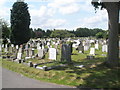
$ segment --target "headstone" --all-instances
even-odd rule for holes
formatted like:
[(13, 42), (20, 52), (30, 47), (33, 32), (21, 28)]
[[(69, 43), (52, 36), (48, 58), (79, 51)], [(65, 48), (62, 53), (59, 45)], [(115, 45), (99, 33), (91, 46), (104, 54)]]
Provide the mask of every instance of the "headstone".
[(29, 49), (24, 50), (26, 51), (26, 56), (29, 57)]
[(89, 46), (85, 45), (84, 47), (84, 51), (87, 51), (89, 48)]
[(12, 52), (14, 51), (14, 44), (11, 44)]
[(57, 54), (56, 56), (57, 53), (55, 48), (49, 48), (49, 59), (54, 60), (56, 60), (56, 58)]
[(103, 45), (102, 48), (102, 52), (107, 52), (108, 50), (108, 49), (107, 45)]
[(95, 45), (95, 49), (99, 50), (97, 49), (99, 49), (99, 44), (97, 42)]
[(6, 43), (4, 51), (7, 53), (8, 52), (8, 48)]
[(18, 46), (17, 44), (16, 47), (17, 51), (19, 47)]
[(38, 56), (39, 58), (43, 58), (44, 55), (43, 50), (44, 49), (38, 49)]
[(19, 60), (23, 59), (22, 58), (22, 53), (19, 53), (18, 51), (17, 58)]
[(61, 61), (64, 61), (71, 62), (71, 46), (68, 44), (62, 44), (61, 57)]
[(32, 48), (29, 48), (29, 57), (32, 57)]
[(79, 44), (78, 49), (79, 54), (80, 53), (84, 53), (84, 46), (81, 44), (83, 43)]
[(90, 48), (90, 55), (95, 55), (95, 48)]

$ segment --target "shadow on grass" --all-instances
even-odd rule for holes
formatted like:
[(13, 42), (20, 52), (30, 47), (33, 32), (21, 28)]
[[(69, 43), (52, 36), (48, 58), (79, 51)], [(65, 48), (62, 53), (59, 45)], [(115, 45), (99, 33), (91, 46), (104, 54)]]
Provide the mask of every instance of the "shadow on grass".
[[(89, 62), (91, 61), (85, 62), (81, 62), (82, 64), (87, 63), (86, 65), (89, 65), (87, 66), (82, 70), (77, 69), (73, 69), (73, 73), (77, 73), (75, 74), (79, 75), (83, 74), (84, 76), (84, 72), (86, 74), (89, 74), (83, 77), (80, 77), (83, 79), (84, 83), (80, 84), (77, 86), (75, 87), (79, 88), (83, 87), (94, 88), (120, 88), (120, 77), (119, 79), (120, 73), (120, 67), (110, 68), (108, 68), (104, 62), (105, 58), (98, 58), (98, 60), (97, 58), (93, 64), (93, 61)], [(100, 62), (98, 61), (103, 60)], [(90, 65), (91, 64), (93, 65)]]
[(119, 79), (120, 73), (120, 68), (117, 68), (111, 69), (107, 67), (105, 67), (105, 66), (102, 62), (102, 64), (96, 66), (96, 67), (90, 69), (92, 70), (86, 70), (87, 74), (88, 73), (90, 74), (88, 76), (83, 78), (83, 79), (85, 83), (81, 85), (80, 83), (78, 86), (75, 87), (80, 88), (81, 88), (81, 86), (93, 88), (120, 88), (120, 77)]
[[(70, 65), (67, 67), (61, 68), (57, 68), (53, 70), (65, 70), (66, 73), (72, 74), (76, 74), (76, 79), (74, 80), (76, 80), (78, 85), (75, 87), (80, 88), (120, 88), (120, 77), (119, 79), (120, 73), (120, 67), (113, 68), (109, 68), (105, 65), (104, 61), (105, 63), (105, 58), (98, 58), (95, 60), (84, 60), (79, 62), (75, 61), (72, 62), (75, 63)], [(82, 65), (84, 65), (84, 67), (83, 68), (79, 68), (74, 66), (74, 64)], [(74, 75), (72, 76), (71, 74), (70, 77), (73, 77)], [(82, 81), (84, 83), (81, 83), (81, 79)]]

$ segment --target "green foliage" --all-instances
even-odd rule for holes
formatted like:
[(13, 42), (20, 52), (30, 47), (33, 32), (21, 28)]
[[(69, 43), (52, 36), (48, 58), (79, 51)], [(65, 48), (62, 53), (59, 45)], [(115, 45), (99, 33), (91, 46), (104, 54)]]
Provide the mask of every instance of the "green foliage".
[(10, 36), (11, 43), (16, 44), (14, 45), (19, 45), (25, 43), (29, 40), (31, 35), (30, 36), (31, 33), (29, 28), (30, 22), (30, 15), (28, 11), (27, 3), (21, 2), (15, 2), (12, 7), (11, 12), (11, 38)]
[(103, 2), (98, 2), (101, 0), (92, 0), (91, 4), (95, 7), (95, 12), (97, 8), (98, 10), (100, 6), (101, 10), (104, 8), (105, 8), (105, 6)]
[(10, 32), (10, 28), (8, 26), (7, 22), (2, 19), (0, 19), (0, 24), (1, 30), (0, 28), (1, 32), (1, 36), (0, 37), (2, 37), (4, 45), (5, 44), (7, 43), (7, 39), (9, 39)]
[(43, 38), (45, 35), (45, 31), (40, 28), (34, 30), (35, 34), (35, 37), (38, 38)]
[(75, 35), (78, 37), (83, 37), (94, 36), (99, 32), (103, 32), (103, 30), (101, 29), (96, 28), (94, 29), (82, 28), (77, 28), (76, 32), (75, 30)]
[(108, 31), (103, 31), (105, 32), (98, 32), (96, 35), (97, 40), (99, 38), (109, 39), (108, 38)]
[(50, 36), (52, 32), (51, 30), (47, 30), (45, 33), (45, 37), (50, 37)]
[(35, 38), (36, 37), (35, 33), (32, 28), (30, 28), (31, 34), (31, 38)]
[(102, 32), (98, 32), (96, 35), (97, 40), (99, 38), (103, 38), (104, 33)]
[(72, 37), (76, 36), (74, 34), (70, 33), (66, 30), (54, 30), (51, 34), (50, 36), (54, 38), (61, 38)]

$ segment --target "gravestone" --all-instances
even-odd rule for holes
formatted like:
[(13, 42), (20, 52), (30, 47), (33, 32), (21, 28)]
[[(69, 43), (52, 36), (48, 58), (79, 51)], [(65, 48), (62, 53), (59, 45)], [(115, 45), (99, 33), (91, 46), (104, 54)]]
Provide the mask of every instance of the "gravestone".
[(19, 48), (17, 44), (16, 47), (17, 51)]
[(78, 52), (80, 53), (84, 53), (84, 46), (82, 44), (82, 42), (81, 42), (78, 47)]
[(49, 48), (49, 59), (54, 60), (56, 60), (57, 54), (56, 56), (57, 53), (55, 48)]
[(32, 48), (29, 48), (29, 57), (32, 57)]
[(90, 48), (90, 55), (95, 55), (95, 48)]
[(69, 64), (71, 61), (71, 46), (68, 44), (62, 44), (61, 55), (61, 61), (67, 61)]
[(84, 51), (87, 51), (89, 48), (89, 43), (85, 43), (84, 47)]
[(22, 59), (22, 53), (18, 52), (17, 55), (17, 59), (20, 60)]
[(41, 60), (42, 59), (44, 55), (43, 51), (44, 50), (39, 48), (38, 51), (38, 56)]
[(99, 50), (97, 49), (99, 49), (99, 44), (97, 42), (95, 45), (95, 49)]
[(102, 52), (107, 52), (108, 50), (108, 49), (107, 45), (103, 45), (102, 48)]
[(11, 44), (12, 52), (14, 51), (14, 44)]
[(4, 51), (5, 52), (7, 53), (8, 52), (8, 48), (6, 43)]

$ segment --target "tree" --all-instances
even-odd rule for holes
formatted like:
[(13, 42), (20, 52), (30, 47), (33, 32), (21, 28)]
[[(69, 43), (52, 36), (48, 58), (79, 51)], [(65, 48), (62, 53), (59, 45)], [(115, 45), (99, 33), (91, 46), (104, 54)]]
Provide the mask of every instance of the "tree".
[(38, 38), (43, 38), (45, 35), (45, 31), (40, 28), (34, 30), (35, 34), (35, 37)]
[(45, 33), (45, 37), (50, 37), (50, 36), (52, 32), (52, 30), (47, 30)]
[(75, 32), (75, 35), (78, 37), (85, 37), (94, 36), (99, 32), (105, 32), (101, 29), (96, 28), (94, 29), (82, 28), (77, 28)]
[(16, 45), (20, 45), (26, 43), (28, 41), (29, 41), (31, 34), (30, 36), (31, 33), (29, 28), (30, 22), (30, 15), (28, 11), (28, 8), (27, 3), (25, 3), (21, 1), (22, 2), (15, 2), (12, 7), (11, 12), (11, 34), (10, 38), (11, 42), (12, 43)]
[(10, 32), (10, 28), (8, 26), (7, 22), (5, 20), (1, 19), (0, 20), (0, 24), (1, 30), (0, 28), (1, 32), (1, 36), (0, 37), (2, 37), (3, 43), (4, 44), (8, 43), (7, 42), (7, 39), (9, 39)]
[(99, 38), (103, 38), (104, 34), (103, 32), (98, 32), (96, 35), (97, 40)]
[(95, 9), (100, 7), (101, 5), (101, 9), (104, 8), (107, 10), (109, 19), (109, 29), (108, 44), (108, 57), (106, 62), (109, 66), (113, 67), (114, 66), (118, 66), (119, 64), (119, 37), (118, 33), (119, 27), (118, 23), (119, 21), (119, 16), (120, 4), (120, 0), (118, 0), (115, 2), (116, 1), (110, 2), (106, 2), (103, 0), (101, 1), (103, 2), (98, 2), (99, 0), (96, 1), (94, 0), (92, 2), (93, 6), (94, 4)]
[(71, 33), (70, 33), (66, 30), (54, 30), (51, 34), (50, 36), (54, 38), (60, 38), (60, 39), (68, 37), (74, 37), (75, 35)]
[(35, 38), (35, 33), (32, 28), (30, 28), (31, 34), (31, 38)]

